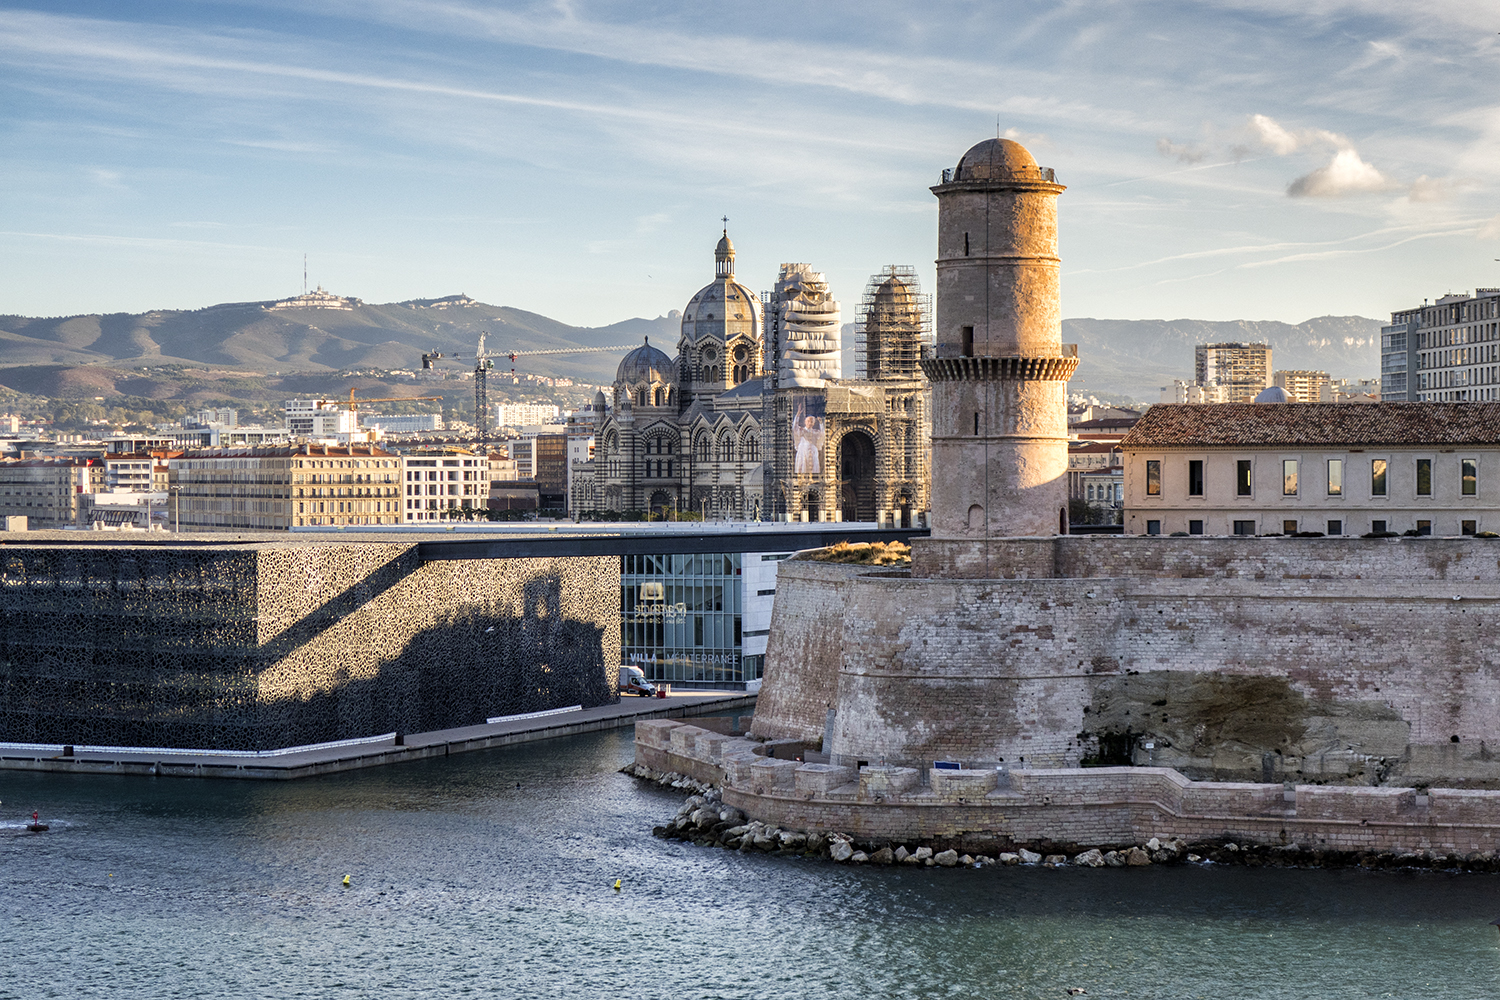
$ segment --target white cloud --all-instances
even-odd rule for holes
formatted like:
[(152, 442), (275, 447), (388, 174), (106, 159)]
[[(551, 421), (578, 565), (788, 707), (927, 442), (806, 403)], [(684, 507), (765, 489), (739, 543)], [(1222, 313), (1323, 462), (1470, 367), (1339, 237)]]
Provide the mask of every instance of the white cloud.
[(1329, 145), (1339, 148), (1346, 148), (1351, 145), (1348, 140), (1339, 134), (1322, 129), (1303, 129), (1291, 131), (1266, 115), (1256, 114), (1250, 118), (1249, 129), (1255, 141), (1277, 155), (1288, 155), (1300, 148), (1319, 145)]
[(1299, 144), (1297, 138), (1268, 116), (1257, 114), (1252, 116), (1250, 123), (1252, 131), (1263, 145), (1278, 155), (1287, 155), (1296, 150)]
[(1498, 214), (1488, 220), (1481, 226), (1476, 235), (1480, 239), (1500, 239), (1500, 214)]
[(1377, 192), (1390, 189), (1395, 183), (1373, 166), (1362, 160), (1356, 150), (1351, 147), (1337, 151), (1330, 163), (1295, 180), (1289, 185), (1287, 192), (1290, 197), (1340, 197), (1348, 194)]

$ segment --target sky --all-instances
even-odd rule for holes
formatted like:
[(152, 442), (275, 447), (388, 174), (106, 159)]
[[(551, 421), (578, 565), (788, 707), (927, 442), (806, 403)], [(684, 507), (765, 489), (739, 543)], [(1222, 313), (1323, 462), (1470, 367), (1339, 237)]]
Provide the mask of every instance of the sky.
[(713, 248), (727, 215), (742, 283), (770, 289), (780, 262), (805, 261), (825, 272), (851, 320), (869, 276), (888, 264), (912, 265), (930, 290), (938, 213), (929, 188), (970, 146), (998, 133), (1020, 141), (1069, 188), (1059, 200), (1064, 317), (1301, 321), (1319, 315), (1383, 316), (1434, 297), (1500, 282), (1500, 4), (1489, 0), (1203, 0), (1196, 2), (667, 3), (643, 0), (506, 3), (471, 0), (59, 0), (0, 3), (0, 314), (45, 315), (141, 311), (268, 299), (301, 291), (305, 253), (311, 284), (378, 303), (462, 293), (588, 327), (678, 309), (713, 276)]

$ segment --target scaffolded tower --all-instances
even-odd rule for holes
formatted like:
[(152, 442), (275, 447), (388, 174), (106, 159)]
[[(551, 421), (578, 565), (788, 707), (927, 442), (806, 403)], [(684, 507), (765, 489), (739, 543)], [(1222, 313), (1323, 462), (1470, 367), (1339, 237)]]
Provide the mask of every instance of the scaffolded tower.
[(930, 348), (930, 297), (921, 293), (914, 268), (906, 265), (889, 265), (869, 279), (861, 305), (862, 328), (857, 337), (855, 352), (857, 378), (873, 380), (920, 378), (920, 362)]

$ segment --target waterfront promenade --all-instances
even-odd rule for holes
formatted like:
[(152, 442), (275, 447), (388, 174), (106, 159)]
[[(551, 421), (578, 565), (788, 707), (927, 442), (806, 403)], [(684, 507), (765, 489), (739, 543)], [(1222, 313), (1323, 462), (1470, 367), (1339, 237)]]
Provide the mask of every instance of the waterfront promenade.
[(0, 770), (272, 780), (294, 779), (632, 726), (638, 721), (716, 715), (753, 707), (757, 694), (740, 691), (694, 691), (672, 694), (662, 699), (622, 698), (618, 704), (493, 721), (489, 723), (413, 734), (394, 734), (286, 751), (242, 752), (139, 748), (67, 747), (60, 745), (0, 744)]

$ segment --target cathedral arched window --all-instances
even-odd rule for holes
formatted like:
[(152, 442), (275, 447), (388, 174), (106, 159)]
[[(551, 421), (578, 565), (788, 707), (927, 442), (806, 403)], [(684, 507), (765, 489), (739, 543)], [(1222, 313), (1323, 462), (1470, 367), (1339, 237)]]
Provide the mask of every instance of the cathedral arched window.
[(640, 406), (646, 406), (648, 397), (647, 394), (647, 390), (644, 386), (638, 389), (637, 394), (636, 404)]
[(654, 405), (659, 406), (663, 406), (665, 402), (664, 388), (658, 387), (654, 391)]
[(708, 435), (702, 435), (697, 438), (695, 446), (696, 456), (699, 461), (707, 462), (710, 458), (711, 454), (711, 444)]
[(733, 439), (727, 432), (720, 437), (718, 450), (720, 462), (729, 462), (733, 460)]
[(741, 444), (741, 457), (743, 461), (752, 462), (758, 461), (759, 442), (757, 437), (752, 433), (745, 436)]

